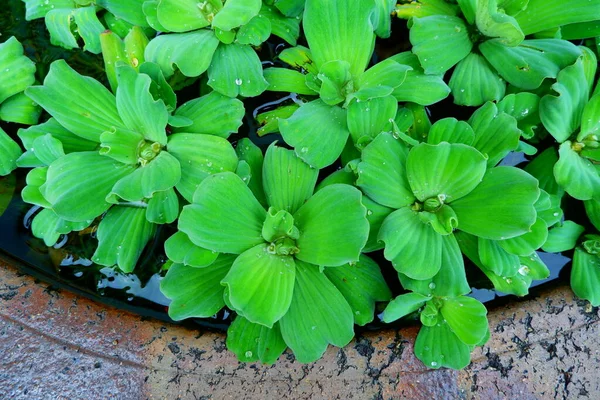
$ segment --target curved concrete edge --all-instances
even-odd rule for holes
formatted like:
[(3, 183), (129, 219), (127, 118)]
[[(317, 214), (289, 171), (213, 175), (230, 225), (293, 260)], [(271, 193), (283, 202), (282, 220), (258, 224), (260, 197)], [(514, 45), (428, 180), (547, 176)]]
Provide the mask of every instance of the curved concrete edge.
[(539, 297), (492, 310), (489, 317), (492, 337), (485, 346), (474, 351), (472, 364), (463, 371), (428, 370), (414, 357), (412, 350), (418, 327), (360, 335), (343, 349), (330, 347), (321, 360), (307, 365), (299, 364), (287, 351), (274, 366), (239, 362), (225, 347), (224, 334), (191, 330), (153, 320), (144, 320), (138, 316), (102, 305), (65, 291), (57, 291), (45, 284), (18, 273), (8, 260), (0, 259), (0, 399), (149, 399), (276, 399), (284, 396), (296, 399), (524, 399), (559, 399), (600, 398), (600, 383), (597, 378), (599, 339), (599, 311), (583, 301), (576, 300), (566, 287), (551, 290)]

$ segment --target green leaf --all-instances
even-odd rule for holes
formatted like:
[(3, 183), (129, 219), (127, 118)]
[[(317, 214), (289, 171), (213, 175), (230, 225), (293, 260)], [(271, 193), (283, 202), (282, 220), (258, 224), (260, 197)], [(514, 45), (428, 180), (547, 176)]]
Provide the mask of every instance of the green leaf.
[(319, 94), (308, 88), (305, 82), (305, 75), (297, 71), (284, 68), (268, 68), (264, 70), (264, 76), (269, 85), (267, 90), (271, 91), (295, 93), (307, 95), (315, 95)]
[(191, 202), (195, 191), (198, 186), (205, 178), (211, 174), (227, 171), (233, 172), (237, 169), (238, 160), (235, 151), (229, 142), (223, 138), (211, 135), (179, 133), (170, 136), (167, 148), (168, 152), (178, 160), (181, 166), (181, 179), (176, 186), (177, 189), (187, 201)]
[(262, 175), (264, 158), (261, 149), (257, 146), (248, 138), (243, 138), (237, 142), (236, 152), (240, 162), (244, 161), (249, 165), (251, 173), (250, 181), (247, 184), (254, 194), (256, 198), (263, 206), (268, 207), (265, 194), (263, 188), (263, 173)]
[(146, 210), (143, 208), (133, 207), (113, 206), (106, 214), (98, 226), (97, 236), (98, 238), (98, 247), (92, 257), (92, 261), (98, 264), (108, 266), (112, 266), (116, 264), (123, 272), (128, 273), (133, 271), (140, 256), (149, 239), (154, 236), (157, 226), (147, 221), (145, 216)]
[(582, 235), (585, 230), (584, 227), (572, 221), (566, 220), (562, 225), (554, 227), (548, 231), (548, 238), (542, 249), (547, 252), (557, 253), (573, 249), (577, 243), (577, 239)]
[(31, 227), (32, 233), (35, 237), (43, 239), (46, 246), (54, 246), (62, 234), (69, 234), (71, 231), (82, 230), (91, 225), (92, 221), (74, 222), (67, 221), (59, 217), (51, 209), (44, 209), (36, 215), (32, 222)]
[(268, 86), (268, 82), (263, 77), (262, 65), (255, 51), (249, 45), (241, 45), (233, 43), (226, 45), (221, 43), (214, 54), (213, 61), (208, 69), (208, 85), (225, 96), (236, 97), (239, 95), (246, 97), (253, 97), (258, 95), (265, 91)]
[(100, 41), (100, 35), (105, 29), (101, 22), (99, 20), (96, 14), (96, 7), (91, 6), (89, 7), (83, 7), (75, 9), (72, 14), (76, 25), (77, 25), (77, 32), (83, 39), (85, 44), (84, 46), (84, 50), (96, 54), (100, 54), (102, 51)]
[(358, 175), (357, 184), (370, 198), (383, 205), (393, 208), (400, 208), (413, 203), (415, 199), (406, 176), (406, 159), (408, 151), (404, 144), (396, 140), (391, 134), (381, 133), (362, 151), (362, 160), (358, 166)]
[(580, 126), (582, 114), (589, 95), (589, 90), (582, 59), (578, 59), (576, 63), (563, 69), (558, 75), (557, 82), (552, 85), (552, 89), (559, 95), (546, 94), (540, 101), (540, 114), (541, 120), (544, 126), (557, 141), (561, 143), (568, 139), (573, 132)]
[(45, 24), (50, 36), (50, 43), (53, 45), (68, 49), (78, 48), (77, 39), (74, 34), (72, 25), (74, 25), (73, 17), (74, 9), (51, 9), (45, 16)]
[(349, 262), (358, 261), (360, 253), (368, 238), (369, 224), (366, 218), (366, 209), (361, 202), (362, 195), (358, 189), (345, 184), (334, 184), (326, 187), (317, 192), (303, 205), (294, 214), (295, 223), (301, 234), (296, 243), (300, 251), (296, 254), (296, 258), (305, 262), (322, 266), (339, 266)]
[(409, 183), (416, 198), (423, 202), (428, 199), (438, 197), (440, 201), (449, 203), (470, 193), (480, 182), (486, 171), (486, 159), (480, 152), (469, 146), (462, 144), (452, 144), (443, 142), (436, 145), (422, 143), (412, 148), (407, 157), (406, 169)]
[(380, 132), (391, 131), (392, 126), (390, 121), (395, 118), (398, 107), (398, 101), (392, 96), (386, 96), (364, 101), (352, 101), (348, 107), (347, 112), (347, 126), (354, 143), (359, 143), (362, 137), (375, 138)]
[(327, 105), (321, 100), (315, 100), (301, 106), (289, 119), (279, 119), (279, 128), (286, 143), (294, 147), (296, 153), (301, 159), (314, 168), (320, 169), (332, 164), (340, 156), (349, 135), (346, 120), (347, 120), (346, 111), (340, 107)]
[(431, 297), (422, 295), (418, 293), (408, 293), (396, 297), (396, 298), (389, 302), (382, 315), (383, 322), (390, 323), (395, 321), (420, 309), (425, 303), (431, 299)]
[[(6, 211), (13, 197), (15, 191), (16, 185), (16, 177), (13, 173), (4, 178), (0, 178), (0, 217)], [(20, 195), (23, 197), (23, 190)]]
[(368, 100), (369, 96), (360, 95), (364, 92), (379, 90), (386, 87), (392, 90), (401, 85), (404, 81), (408, 72), (413, 68), (409, 66), (401, 64), (390, 58), (376, 64), (364, 72), (359, 78), (357, 83), (358, 91), (353, 95), (362, 101)]
[(170, 317), (176, 321), (191, 317), (202, 318), (207, 318), (212, 316), (224, 307), (223, 295), (224, 287), (219, 283), (230, 269), (236, 256), (220, 254), (216, 261), (207, 268), (194, 268), (176, 263), (171, 266), (160, 285), (161, 292), (172, 301), (169, 306), (168, 312)]
[[(379, 232), (378, 239), (385, 242), (384, 257), (391, 261), (396, 270), (414, 279), (422, 280), (430, 278), (437, 274), (441, 266), (442, 236), (435, 231), (430, 225), (425, 223), (419, 218), (419, 214), (408, 207), (404, 207), (391, 213), (384, 221)], [(425, 247), (428, 251), (422, 251)]]
[(139, 74), (129, 65), (117, 67), (117, 71), (118, 86), (116, 96), (116, 101), (118, 112), (126, 127), (131, 130), (142, 133), (145, 139), (150, 141), (157, 142), (164, 146), (167, 142), (165, 129), (168, 119), (168, 113), (165, 105), (162, 100), (155, 101), (149, 90), (152, 81), (148, 75), (143, 74)]
[(154, 193), (164, 191), (173, 188), (179, 181), (181, 177), (181, 170), (179, 161), (166, 151), (161, 151), (154, 159), (144, 166), (138, 167), (135, 171), (116, 182), (107, 198), (108, 202), (116, 202), (118, 197), (128, 201), (138, 201), (143, 199), (152, 197)]
[(53, 9), (68, 8), (74, 8), (77, 4), (72, 0), (52, 0), (45, 4), (45, 0), (24, 0), (26, 14), (25, 19), (29, 21), (40, 18), (43, 18), (49, 11)]
[(474, 298), (463, 296), (455, 298), (449, 298), (444, 301), (440, 311), (452, 331), (463, 343), (474, 346), (479, 344), (484, 338), (488, 331), (487, 311), (484, 305)]
[(297, 70), (304, 70), (311, 74), (316, 75), (319, 71), (313, 60), (311, 50), (303, 46), (299, 45), (294, 47), (285, 49), (278, 55), (279, 59), (289, 65), (293, 68)]
[(596, 20), (590, 21), (570, 24), (561, 26), (560, 29), (562, 39), (569, 40), (577, 40), (600, 36), (600, 21)]
[(566, 141), (560, 145), (559, 152), (559, 159), (554, 166), (554, 176), (558, 184), (571, 196), (579, 200), (600, 199), (600, 174), (596, 166), (587, 159), (580, 156), (574, 148), (570, 141)]
[(585, 209), (588, 217), (590, 221), (599, 232), (600, 230), (600, 200), (589, 200), (584, 202)]
[(52, 209), (62, 218), (72, 221), (83, 221), (93, 219), (107, 210), (111, 205), (104, 200), (116, 182), (127, 175), (133, 172), (133, 167), (123, 164), (116, 163), (111, 158), (100, 155), (96, 152), (79, 152), (68, 154), (58, 159), (49, 166), (46, 183), (40, 187), (41, 194), (52, 204)]
[(262, 0), (228, 0), (223, 7), (214, 17), (212, 21), (212, 27), (228, 31), (246, 24), (250, 22), (259, 12), (262, 4)]
[(523, 41), (519, 46), (513, 47), (506, 46), (497, 40), (490, 40), (480, 44), (479, 49), (487, 60), (507, 82), (519, 88), (528, 90), (537, 89), (546, 78), (556, 78), (562, 69), (574, 63), (581, 54), (581, 50), (576, 46), (568, 41), (556, 39), (536, 39)]
[(454, 103), (458, 105), (473, 106), (479, 106), (483, 104), (487, 101), (498, 101), (503, 98), (506, 88), (506, 84), (491, 67), (484, 57), (476, 53), (471, 53), (460, 61), (453, 72), (449, 83), (454, 99)]
[(0, 130), (0, 176), (8, 175), (12, 171), (17, 168), (17, 160), (22, 152), (20, 146), (11, 138), (8, 135), (1, 127)]
[(162, 224), (171, 223), (175, 221), (179, 215), (180, 208), (179, 207), (179, 199), (173, 188), (154, 193), (152, 197), (148, 201), (148, 206), (146, 212), (146, 217), (148, 221), (157, 224)]
[(473, 128), (475, 136), (472, 146), (488, 157), (487, 163), (488, 167), (492, 167), (496, 165), (511, 151), (517, 149), (521, 133), (517, 126), (517, 122), (515, 118), (507, 114), (498, 111), (497, 107), (493, 102), (488, 102), (474, 112), (468, 122)]
[(101, 6), (113, 14), (117, 17), (126, 21), (133, 25), (144, 27), (148, 26), (142, 7), (144, 0), (96, 0), (97, 5)]
[(21, 92), (6, 99), (0, 106), (0, 120), (29, 125), (37, 124), (42, 111), (41, 107), (40, 107), (22, 92)]
[[(164, 102), (168, 112), (170, 113), (174, 111), (177, 105), (177, 99), (172, 87), (168, 83), (159, 65), (151, 62), (145, 62), (139, 66), (139, 72), (148, 75), (152, 81), (149, 90), (155, 100), (161, 100)], [(173, 115), (169, 115), (169, 124), (173, 123), (172, 122)], [(135, 29), (130, 32), (135, 32)]]
[(168, 258), (176, 264), (182, 264), (189, 267), (202, 268), (210, 266), (213, 264), (219, 255), (219, 253), (202, 248), (193, 244), (185, 233), (178, 231), (168, 239), (165, 242), (165, 251)]
[(214, 2), (207, 2), (199, 4), (196, 0), (162, 0), (158, 2), (157, 11), (158, 22), (168, 31), (177, 32), (184, 32), (202, 28), (211, 25), (205, 12), (200, 6), (210, 7)]
[(441, 142), (456, 143), (460, 143), (468, 145), (472, 145), (474, 138), (474, 131), (468, 123), (464, 121), (459, 121), (454, 118), (444, 118), (437, 121), (432, 125), (427, 138), (427, 143), (434, 145), (440, 144)]
[(471, 289), (466, 277), (465, 268), (462, 254), (454, 234), (442, 236), (441, 267), (438, 273), (430, 279), (422, 280), (416, 280), (409, 278), (403, 274), (399, 274), (400, 282), (404, 288), (421, 294), (427, 296), (450, 297), (455, 297), (469, 293)]
[(558, 154), (555, 148), (549, 147), (538, 155), (524, 167), (525, 171), (529, 173), (537, 179), (538, 179), (540, 188), (550, 194), (560, 197), (564, 194), (564, 190), (556, 181), (553, 171), (554, 166), (559, 159)]
[(375, 37), (372, 24), (369, 17), (374, 10), (375, 5), (372, 0), (364, 1), (357, 3), (352, 0), (332, 0), (325, 2), (318, 0), (307, 0), (303, 20), (303, 29), (315, 63), (318, 69), (327, 62), (337, 60), (349, 62), (351, 75), (356, 78), (364, 71), (368, 64), (374, 48)]
[(218, 136), (225, 138), (229, 137), (231, 133), (237, 132), (242, 123), (245, 112), (243, 104), (240, 100), (231, 98), (223, 95), (218, 92), (214, 91), (206, 95), (189, 101), (185, 103), (176, 110), (175, 115), (188, 118), (192, 121), (191, 125), (181, 128), (174, 128), (173, 132), (180, 132), (206, 134)]
[(178, 67), (182, 74), (189, 77), (195, 77), (200, 75), (208, 69), (219, 44), (219, 42), (212, 30), (201, 30), (192, 32), (177, 34), (166, 34), (160, 35), (152, 39), (148, 44), (145, 50), (145, 57), (146, 61), (153, 62), (159, 65), (166, 78), (171, 76), (175, 73), (174, 64)]
[[(146, 144), (141, 133), (136, 132), (125, 129), (115, 129), (104, 132), (100, 135), (100, 141), (101, 141), (99, 153), (109, 157), (121, 163), (134, 165), (139, 163), (141, 158), (141, 153), (140, 149)], [(160, 150), (160, 145), (158, 144), (153, 146), (159, 148), (155, 150)]]
[[(352, 76), (350, 72), (350, 65), (347, 61), (333, 60), (322, 64), (317, 75), (317, 79), (321, 81), (320, 90), (319, 94), (322, 101), (329, 105), (335, 105), (345, 100), (348, 93), (353, 87), (353, 83)], [(306, 83), (308, 86), (308, 75)]]
[(542, 219), (538, 212), (538, 217), (535, 223), (531, 227), (531, 231), (516, 237), (504, 240), (498, 242), (499, 245), (508, 252), (520, 256), (526, 256), (537, 250), (545, 244), (548, 237), (548, 224)]
[(278, 210), (285, 210), (291, 214), (293, 214), (312, 196), (318, 175), (318, 170), (310, 167), (294, 154), (294, 152), (277, 146), (271, 145), (266, 152), (264, 164), (262, 172), (262, 180), (267, 202), (271, 206)]
[[(24, 202), (36, 205), (45, 208), (51, 208), (51, 204), (43, 197), (39, 189), (41, 185), (45, 183), (47, 176), (48, 167), (38, 167), (33, 169), (27, 174), (26, 179), (27, 185), (22, 189), (21, 196)], [(14, 178), (14, 175), (9, 175), (7, 179)]]
[(600, 12), (600, 3), (594, 0), (585, 2), (569, 2), (567, 7), (564, 1), (554, 0), (529, 0), (527, 8), (515, 16), (518, 23), (525, 35), (546, 30), (563, 25), (579, 22), (596, 20)]
[(293, 258), (289, 256), (281, 256), (267, 252), (267, 243), (262, 243), (244, 252), (236, 258), (229, 272), (220, 283), (227, 286), (229, 291), (229, 304), (237, 312), (251, 322), (256, 323), (272, 328), (274, 323), (286, 314), (292, 300), (292, 294), (294, 290), (295, 266)]
[(580, 247), (576, 247), (573, 259), (573, 265), (570, 280), (571, 287), (574, 293), (579, 297), (588, 300), (594, 306), (600, 305), (600, 270), (599, 266), (600, 262), (599, 258), (597, 254), (590, 254)]
[(447, 323), (442, 322), (441, 324), (430, 327), (426, 326), (421, 327), (414, 346), (414, 350), (416, 357), (420, 360), (429, 368), (437, 369), (441, 367), (445, 367), (459, 370), (467, 366), (470, 362), (470, 346), (464, 343), (452, 332)]
[(437, 15), (421, 18), (413, 18), (410, 30), (410, 41), (413, 45), (412, 52), (417, 55), (425, 73), (429, 75), (439, 75), (443, 74), (453, 66), (468, 55), (471, 51), (473, 44), (470, 39), (468, 29), (463, 20), (459, 17), (444, 15)]
[(540, 258), (535, 251), (526, 257), (520, 257), (521, 264), (521, 268), (518, 270), (519, 274), (524, 275), (536, 280), (546, 279), (550, 276), (550, 272), (548, 268)]
[[(276, 36), (280, 37), (292, 46), (296, 46), (298, 37), (300, 32), (299, 24), (300, 20), (296, 18), (289, 18), (281, 14), (278, 10), (263, 3), (263, 5), (260, 11), (259, 15), (267, 18), (270, 22), (271, 33)], [(275, 5), (276, 7), (282, 2), (278, 1)], [(304, 0), (301, 0), (302, 6), (304, 5)]]
[(577, 136), (577, 141), (584, 142), (590, 139), (591, 142), (597, 142), (600, 128), (600, 91), (597, 94), (593, 95), (585, 105), (582, 115), (581, 129)]
[(529, 139), (533, 137), (541, 122), (539, 115), (539, 107), (540, 97), (536, 94), (525, 92), (520, 92), (507, 95), (497, 105), (499, 113), (505, 113), (513, 117), (517, 122), (517, 126), (521, 131), (521, 136), (526, 139)]
[(24, 90), (29, 86), (34, 83), (35, 79), (34, 75), (36, 70), (35, 64), (27, 57), (23, 53), (23, 48), (19, 41), (14, 37), (10, 37), (9, 39), (0, 45), (0, 71), (2, 71), (2, 80), (0, 80), (0, 103), (4, 102), (8, 98)]
[(49, 72), (44, 81), (44, 86), (32, 86), (26, 89), (25, 93), (48, 112), (64, 127), (75, 134), (90, 141), (99, 142), (99, 138), (102, 133), (116, 127), (124, 127), (117, 110), (115, 97), (99, 82), (91, 78), (82, 76), (68, 66), (64, 60), (57, 60), (51, 64)]
[(287, 347), (281, 335), (279, 325), (275, 324), (271, 329), (259, 324), (252, 323), (245, 318), (238, 315), (227, 330), (226, 344), (229, 351), (235, 353), (239, 360), (243, 362), (252, 362), (258, 360), (265, 364), (273, 364), (279, 357)]
[(512, 167), (495, 167), (485, 174), (481, 183), (471, 192), (466, 196), (453, 202), (451, 206), (457, 215), (459, 222), (459, 229), (480, 237), (495, 240), (501, 240), (521, 235), (529, 231), (536, 219), (536, 212), (533, 205), (539, 196), (538, 181), (522, 170)]
[(273, 3), (275, 3), (275, 7), (284, 15), (288, 17), (300, 17), (304, 9), (305, 4), (305, 0), (277, 0)]
[(55, 138), (50, 134), (46, 134), (46, 135), (36, 138), (33, 144), (33, 149), (36, 150), (36, 155), (39, 160), (45, 165), (49, 165), (56, 160), (64, 155), (65, 155), (62, 144), (59, 140)]
[(509, 253), (501, 247), (498, 241), (497, 241), (480, 238), (478, 240), (478, 247), (479, 257), (483, 266), (488, 270), (499, 276), (508, 277), (514, 276), (517, 272), (520, 266), (519, 256)]
[(296, 281), (291, 303), (288, 312), (281, 318), (280, 323), (281, 332), (285, 342), (293, 351), (298, 361), (303, 363), (312, 362), (320, 358), (329, 344), (342, 347), (348, 344), (354, 335), (353, 326), (354, 319), (352, 309), (339, 291), (316, 266), (296, 261)]
[(498, 0), (478, 0), (477, 5), (475, 18), (477, 29), (484, 35), (488, 37), (498, 38), (500, 42), (509, 46), (515, 46), (522, 42), (524, 38), (524, 34), (521, 30), (516, 20), (511, 16), (506, 14), (504, 10), (499, 10)]
[(339, 267), (331, 268), (327, 268), (323, 271), (327, 277), (337, 288), (345, 298), (351, 307), (354, 313), (355, 324), (362, 326), (374, 320), (375, 302), (380, 301), (389, 301), (392, 296), (391, 292), (384, 279), (377, 263), (365, 255), (361, 255), (360, 260), (356, 263), (347, 264)]
[(456, 15), (460, 9), (454, 4), (450, 4), (443, 0), (421, 0), (417, 2), (401, 3), (396, 5), (395, 13), (398, 18), (408, 19), (411, 17), (422, 17), (434, 15)]
[(193, 203), (184, 207), (179, 219), (178, 228), (189, 236), (190, 240), (196, 245), (218, 252), (240, 254), (256, 245), (264, 243), (261, 233), (263, 223), (266, 217), (266, 212), (243, 181), (238, 176), (231, 172), (224, 172), (208, 176), (198, 187), (193, 199)]

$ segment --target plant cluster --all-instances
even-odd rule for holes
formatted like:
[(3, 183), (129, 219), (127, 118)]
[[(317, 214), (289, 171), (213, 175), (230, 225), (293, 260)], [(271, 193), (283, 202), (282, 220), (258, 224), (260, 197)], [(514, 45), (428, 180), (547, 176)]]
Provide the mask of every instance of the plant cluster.
[[(472, 296), (465, 267), (478, 268), (500, 292), (524, 297), (533, 281), (548, 278), (549, 270), (537, 253), (574, 251), (571, 284), (576, 295), (600, 306), (600, 91), (596, 74), (600, 38), (600, 1), (514, 0), (261, 0), (24, 0), (27, 20), (43, 18), (53, 44), (69, 49), (81, 47), (104, 58), (105, 81), (80, 74), (62, 59), (38, 71), (14, 36), (0, 45), (0, 119), (32, 126), (17, 131), (23, 148), (0, 129), (0, 174), (7, 175), (17, 167), (29, 168), (21, 198), (41, 209), (32, 221), (32, 233), (50, 246), (72, 231), (97, 230), (97, 245), (92, 261), (130, 273), (160, 225), (170, 224), (178, 229), (165, 243), (166, 262), (160, 290), (171, 300), (169, 315), (175, 320), (210, 317), (225, 307), (236, 313), (227, 335), (227, 346), (243, 361), (275, 362), (287, 347), (301, 363), (318, 360), (329, 345), (344, 346), (354, 337), (354, 326), (373, 322), (377, 310), (385, 323), (409, 316), (422, 321), (414, 353), (429, 368), (462, 368), (469, 364), (471, 351), (489, 339), (486, 307)], [(253, 116), (260, 125), (257, 134), (276, 137), (266, 149), (237, 133), (246, 115), (245, 100), (267, 92), (277, 97), (277, 106)], [(408, 34), (410, 48), (381, 57), (374, 53), (377, 43), (391, 36), (393, 27)], [(261, 62), (260, 50), (273, 34), (285, 42), (274, 62)], [(448, 107), (468, 115), (467, 119), (430, 117), (429, 106)], [(565, 220), (563, 208), (568, 201), (586, 211), (587, 219)], [(395, 270), (402, 292), (392, 293), (384, 276)], [(506, 157), (521, 153), (526, 164), (509, 164)], [(196, 91), (190, 101), (177, 101), (189, 89)]]

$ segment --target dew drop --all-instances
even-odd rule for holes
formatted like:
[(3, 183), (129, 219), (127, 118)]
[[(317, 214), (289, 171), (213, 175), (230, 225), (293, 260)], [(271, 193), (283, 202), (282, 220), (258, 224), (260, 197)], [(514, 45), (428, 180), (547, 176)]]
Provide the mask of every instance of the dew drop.
[(245, 356), (249, 358), (250, 356), (251, 358), (253, 354), (252, 351), (247, 351), (246, 353), (245, 351)]
[(309, 150), (308, 149), (307, 147), (302, 147), (300, 151), (302, 152), (300, 153), (305, 153)]
[(436, 284), (433, 282), (431, 282), (428, 286), (431, 290), (432, 288), (432, 290), (436, 288)]
[(437, 362), (433, 361), (432, 360), (431, 365), (433, 367), (435, 367), (439, 364)]
[(238, 78), (235, 80), (235, 84), (239, 86), (241, 86), (243, 82), (242, 79)]

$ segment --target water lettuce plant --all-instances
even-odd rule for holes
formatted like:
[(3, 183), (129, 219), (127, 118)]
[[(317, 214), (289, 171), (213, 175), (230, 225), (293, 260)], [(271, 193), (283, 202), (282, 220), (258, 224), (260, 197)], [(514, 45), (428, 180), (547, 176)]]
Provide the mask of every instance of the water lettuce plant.
[(507, 294), (525, 296), (534, 282), (550, 277), (545, 253), (572, 254), (571, 285), (575, 294), (596, 306), (600, 304), (600, 177), (599, 160), (600, 94), (596, 69), (600, 39), (600, 1), (484, 0), (353, 1), (347, 0), (22, 0), (27, 21), (44, 18), (52, 44), (102, 55), (95, 79), (79, 69), (76, 61), (34, 55), (14, 37), (1, 39), (0, 52), (0, 175), (12, 174), (16, 166), (29, 169), (21, 198), (33, 206), (32, 233), (49, 247), (79, 232), (94, 233), (92, 262), (132, 274), (147, 244), (165, 234), (161, 290), (170, 301), (168, 313), (172, 319), (209, 318), (220, 312), (233, 313), (225, 344), (241, 361), (274, 363), (287, 348), (301, 363), (318, 360), (330, 345), (343, 347), (352, 340), (355, 325), (363, 326), (375, 321), (419, 320), (422, 325), (413, 350), (427, 368), (462, 368), (469, 364), (471, 351), (490, 338), (486, 308), (471, 291), (482, 286)]

